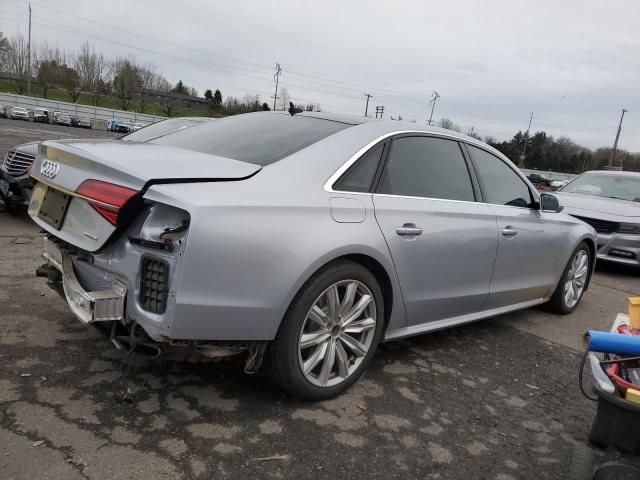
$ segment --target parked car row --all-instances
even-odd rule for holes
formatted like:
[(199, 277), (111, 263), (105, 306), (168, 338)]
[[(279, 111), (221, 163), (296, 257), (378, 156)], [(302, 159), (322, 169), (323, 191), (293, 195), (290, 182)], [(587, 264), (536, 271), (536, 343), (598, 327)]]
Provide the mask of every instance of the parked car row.
[(85, 128), (92, 128), (91, 118), (84, 116), (73, 116), (66, 112), (52, 111), (46, 108), (36, 108), (31, 111), (23, 107), (5, 107), (0, 104), (0, 117), (6, 118), (52, 124)]
[[(29, 175), (29, 170), (37, 155), (39, 142), (30, 142), (13, 147), (0, 162), (0, 190), (12, 206), (26, 206), (30, 202), (33, 185), (33, 181)], [(162, 137), (171, 133), (184, 130), (214, 119), (206, 117), (181, 117), (169, 119), (149, 125), (143, 128), (137, 128), (135, 132), (124, 135), (118, 139), (124, 142), (147, 142)], [(91, 125), (89, 119), (80, 118), (77, 125), (74, 125), (74, 117), (71, 118), (72, 125), (80, 127), (87, 125), (90, 129)], [(58, 116), (58, 120), (63, 121), (62, 117)], [(82, 121), (87, 121), (83, 126)]]

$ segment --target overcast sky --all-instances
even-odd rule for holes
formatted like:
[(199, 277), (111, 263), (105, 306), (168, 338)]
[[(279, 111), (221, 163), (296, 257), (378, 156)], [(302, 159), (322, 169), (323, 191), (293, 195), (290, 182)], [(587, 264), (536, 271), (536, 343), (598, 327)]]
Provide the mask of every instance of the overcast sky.
[[(134, 56), (139, 63), (152, 64), (173, 83), (180, 79), (202, 92), (219, 88), (224, 96), (260, 95), (261, 101), (272, 103), (274, 63), (282, 65), (281, 87), (286, 87), (294, 102), (319, 102), (325, 111), (364, 115), (365, 93), (373, 94), (368, 111), (371, 115), (377, 105), (385, 105), (385, 117), (401, 115), (405, 119), (424, 123), (429, 114), (428, 101), (434, 89), (441, 95), (433, 119), (449, 118), (466, 130), (472, 127), (480, 134), (506, 139), (527, 126), (530, 112), (534, 112), (532, 131), (543, 130), (555, 136), (565, 135), (588, 147), (612, 146), (622, 107), (627, 108), (619, 148), (640, 151), (640, 2), (636, 0), (533, 0), (387, 1), (324, 0), (320, 2), (284, 0), (277, 1), (113, 0), (107, 1), (67, 0), (41, 0), (32, 3), (34, 45), (44, 41), (72, 52), (86, 39), (107, 57)], [(0, 0), (0, 30), (9, 36), (27, 31), (26, 0)]]

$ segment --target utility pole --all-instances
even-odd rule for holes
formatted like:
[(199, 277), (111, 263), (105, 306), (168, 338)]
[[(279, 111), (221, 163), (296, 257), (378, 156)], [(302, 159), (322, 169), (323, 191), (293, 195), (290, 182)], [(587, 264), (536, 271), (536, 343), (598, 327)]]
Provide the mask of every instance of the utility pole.
[(383, 118), (384, 110), (384, 106), (376, 106), (376, 118)]
[(281, 66), (276, 61), (276, 72), (274, 76), (274, 79), (276, 83), (275, 88), (275, 93), (273, 97), (274, 98), (273, 109), (275, 112), (276, 108), (276, 102), (278, 97), (277, 95), (278, 89), (279, 77), (281, 73)]
[(368, 115), (368, 106), (370, 98), (372, 98), (372, 95), (366, 93), (363, 95), (367, 97), (365, 111), (365, 117), (369, 116)]
[(431, 104), (431, 111), (430, 116), (428, 121), (428, 125), (432, 125), (432, 119), (436, 103), (440, 97), (440, 95), (435, 91), (433, 91), (432, 97), (429, 103)]
[(622, 110), (622, 114), (620, 120), (619, 125), (615, 139), (613, 149), (609, 160), (608, 167), (610, 170), (612, 166), (614, 161), (618, 143), (619, 138), (621, 131), (621, 127), (625, 112), (629, 112), (627, 110), (623, 108)]
[(28, 69), (27, 90), (28, 94), (30, 95), (31, 77), (31, 5), (29, 2), (29, 13), (28, 36)]
[(520, 160), (519, 167), (523, 167), (524, 161), (526, 157), (526, 149), (528, 141), (529, 132), (531, 127), (534, 112), (530, 112), (530, 119), (528, 127), (526, 132), (525, 133), (524, 144), (522, 153), (520, 157)]

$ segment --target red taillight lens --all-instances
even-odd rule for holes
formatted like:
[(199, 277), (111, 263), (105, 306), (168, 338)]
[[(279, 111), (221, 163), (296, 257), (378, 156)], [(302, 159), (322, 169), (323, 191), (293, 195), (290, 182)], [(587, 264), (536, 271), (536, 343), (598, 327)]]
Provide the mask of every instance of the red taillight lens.
[(106, 182), (95, 180), (86, 180), (76, 189), (76, 193), (85, 197), (96, 211), (110, 223), (115, 226), (117, 226), (120, 209), (132, 198), (138, 193), (138, 191), (118, 185)]

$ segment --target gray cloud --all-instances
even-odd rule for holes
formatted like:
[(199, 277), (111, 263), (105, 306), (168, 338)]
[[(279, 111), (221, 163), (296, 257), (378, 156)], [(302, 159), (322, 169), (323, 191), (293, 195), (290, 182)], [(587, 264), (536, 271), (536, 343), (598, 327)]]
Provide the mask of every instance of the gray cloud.
[[(73, 50), (87, 38), (108, 56), (131, 55), (143, 63), (154, 63), (172, 82), (181, 79), (199, 90), (220, 88), (224, 95), (258, 94), (269, 103), (273, 88), (271, 67), (277, 60), (283, 67), (282, 83), (296, 102), (318, 102), (328, 111), (363, 114), (366, 91), (374, 95), (371, 106), (384, 105), (387, 113), (422, 122), (427, 118), (429, 97), (434, 89), (443, 97), (436, 110), (436, 118), (447, 117), (467, 129), (473, 126), (478, 133), (507, 138), (527, 125), (529, 112), (535, 112), (533, 127), (557, 136), (565, 135), (589, 147), (611, 146), (622, 107), (629, 109), (619, 146), (640, 152), (640, 107), (637, 92), (640, 75), (640, 38), (637, 34), (640, 3), (620, 0), (606, 2), (569, 0), (533, 2), (518, 0), (435, 2), (344, 1), (300, 2), (291, 0), (243, 2), (150, 1), (88, 2), (79, 0), (33, 1), (34, 39)], [(25, 1), (1, 0), (0, 5), (0, 29), (10, 35), (18, 28), (26, 32)], [(191, 48), (181, 48), (96, 25), (52, 10), (56, 9)], [(218, 54), (252, 63), (237, 62), (201, 51)]]

